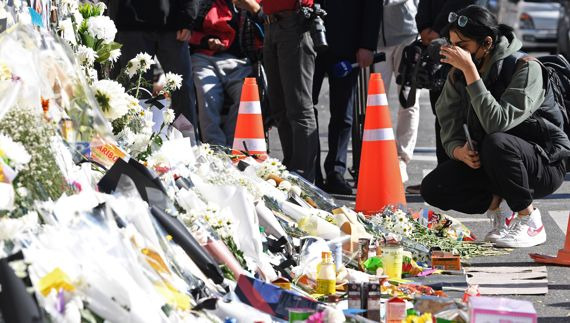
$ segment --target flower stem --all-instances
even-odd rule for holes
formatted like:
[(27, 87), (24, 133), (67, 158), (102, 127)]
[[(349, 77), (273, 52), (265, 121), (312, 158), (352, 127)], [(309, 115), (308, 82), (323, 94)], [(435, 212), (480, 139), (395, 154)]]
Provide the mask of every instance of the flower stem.
[(139, 74), (138, 78), (136, 91), (135, 96), (135, 98), (139, 99), (139, 92), (142, 79), (142, 74), (140, 71)]

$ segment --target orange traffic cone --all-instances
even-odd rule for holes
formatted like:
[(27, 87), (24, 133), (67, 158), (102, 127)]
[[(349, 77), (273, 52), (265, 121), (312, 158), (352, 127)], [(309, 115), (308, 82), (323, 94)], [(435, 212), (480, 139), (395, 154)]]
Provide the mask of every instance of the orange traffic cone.
[(393, 205), (406, 204), (404, 190), (400, 173), (394, 134), (391, 123), (391, 118), (383, 82), (380, 73), (373, 73), (370, 77), (367, 104), (364, 127), (356, 200), (356, 211), (369, 215), (380, 212), (386, 205)]
[(570, 216), (569, 214), (568, 229), (567, 227), (566, 238), (564, 248), (559, 250), (557, 256), (553, 256), (543, 255), (534, 253), (528, 254), (535, 262), (549, 264), (568, 266), (570, 266)]
[(258, 88), (255, 78), (245, 78), (242, 89), (238, 116), (234, 135), (233, 150), (233, 154), (242, 154), (243, 151), (253, 155), (267, 155), (267, 150), (264, 132), (261, 108), (260, 104)]

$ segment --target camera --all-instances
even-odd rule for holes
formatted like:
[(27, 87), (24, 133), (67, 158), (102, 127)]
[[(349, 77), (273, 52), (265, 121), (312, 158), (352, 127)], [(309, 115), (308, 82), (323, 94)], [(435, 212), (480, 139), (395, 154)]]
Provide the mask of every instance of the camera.
[(446, 38), (440, 38), (433, 41), (427, 46), (422, 45), (419, 40), (415, 41), (404, 49), (402, 59), (399, 68), (399, 74), (396, 80), (398, 85), (440, 91), (445, 83), (449, 71), (451, 67), (447, 64), (441, 63), (442, 55), (440, 55), (440, 50), (442, 46), (449, 44)]
[(310, 21), (310, 26), (309, 31), (314, 44), (315, 51), (321, 52), (328, 49), (328, 44), (326, 38), (326, 29), (322, 18), (326, 16), (326, 11), (321, 8), (319, 4), (314, 4), (313, 7), (301, 7), (300, 11), (304, 18)]

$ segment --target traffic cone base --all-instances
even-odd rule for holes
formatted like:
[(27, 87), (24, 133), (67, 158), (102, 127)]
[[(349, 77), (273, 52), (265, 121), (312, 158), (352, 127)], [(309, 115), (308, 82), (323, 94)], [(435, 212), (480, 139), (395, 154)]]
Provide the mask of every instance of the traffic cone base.
[(386, 205), (406, 205), (404, 190), (400, 173), (397, 151), (394, 134), (391, 123), (391, 118), (383, 82), (379, 73), (373, 73), (370, 78), (363, 137), (356, 197), (356, 211), (369, 215), (380, 212)]
[(237, 121), (232, 149), (232, 153), (236, 155), (243, 155), (243, 152), (253, 155), (267, 155), (267, 147), (263, 125), (262, 114), (259, 99), (259, 93), (255, 78), (246, 78), (243, 84)]
[(559, 250), (557, 256), (543, 255), (534, 253), (528, 254), (535, 262), (547, 264), (561, 265), (566, 266), (570, 266), (570, 214), (569, 216), (568, 225), (566, 234), (566, 238), (564, 248)]

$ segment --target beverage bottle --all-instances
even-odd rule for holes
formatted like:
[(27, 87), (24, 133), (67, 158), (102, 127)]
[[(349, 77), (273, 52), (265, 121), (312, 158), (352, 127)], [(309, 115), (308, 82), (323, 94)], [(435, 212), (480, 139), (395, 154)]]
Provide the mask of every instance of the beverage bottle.
[(317, 280), (316, 293), (320, 294), (327, 295), (335, 294), (336, 290), (336, 267), (332, 259), (332, 255), (330, 251), (325, 251), (327, 252), (322, 252), (322, 259), (321, 263), (317, 265)]

